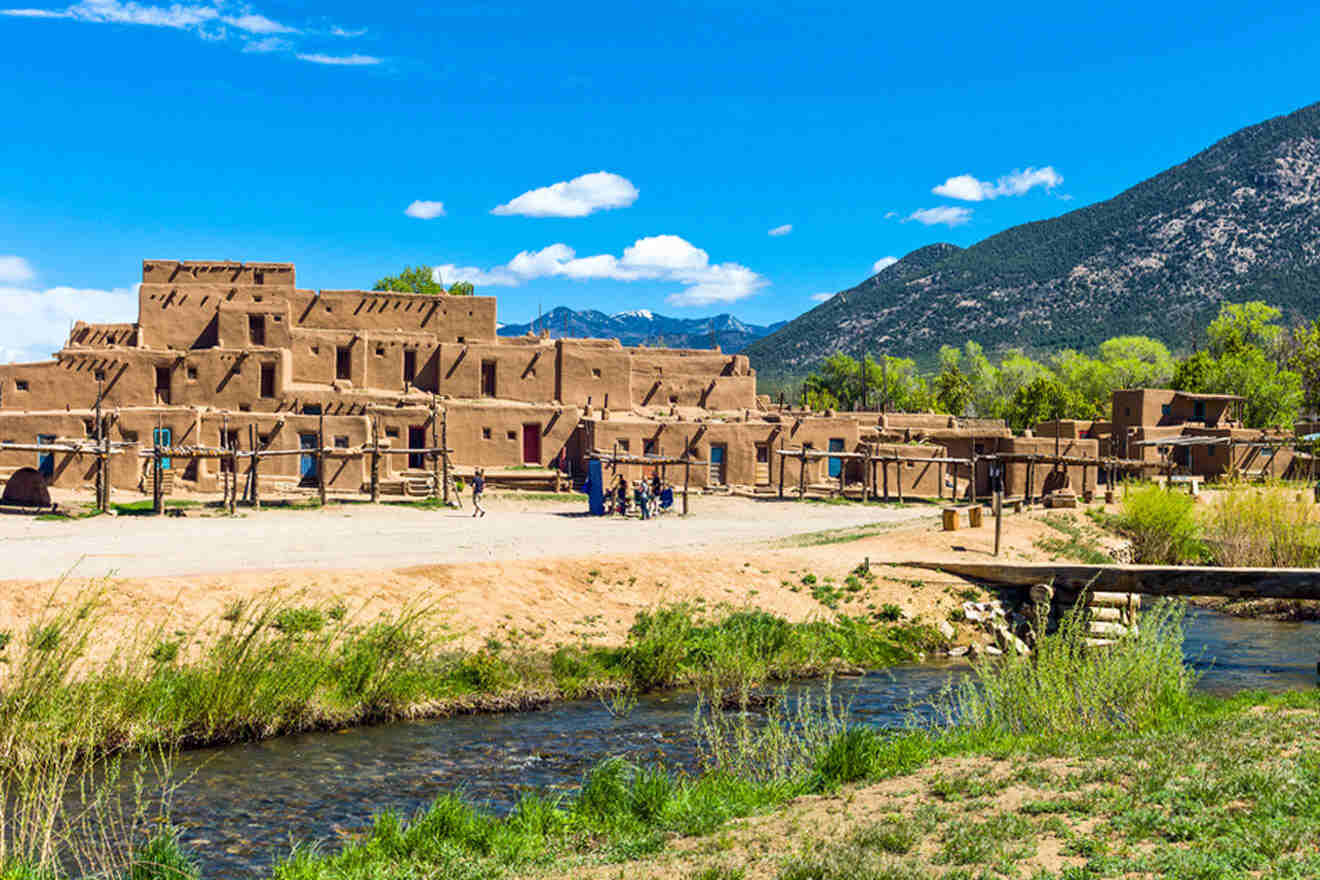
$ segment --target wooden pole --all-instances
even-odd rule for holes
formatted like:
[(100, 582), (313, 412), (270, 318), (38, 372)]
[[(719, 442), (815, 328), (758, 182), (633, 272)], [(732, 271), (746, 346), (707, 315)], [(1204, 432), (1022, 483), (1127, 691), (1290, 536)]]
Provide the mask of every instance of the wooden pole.
[(997, 486), (994, 495), (994, 512), (995, 520), (994, 543), (994, 556), (998, 557), (1000, 554), (1002, 523), (1002, 492)]
[(441, 441), (442, 457), (441, 462), (443, 470), (442, 478), (444, 483), (443, 492), (443, 502), (447, 505), (452, 504), (450, 485), (451, 463), (449, 457), (449, 449), (447, 441), (447, 408), (441, 412)]
[(970, 485), (969, 492), (970, 500), (973, 504), (976, 502), (978, 485), (977, 480), (977, 465), (978, 455), (976, 449), (975, 439), (973, 436), (971, 445), (970, 468)]
[(690, 460), (690, 439), (688, 435), (685, 435), (684, 440), (685, 444), (684, 455), (684, 474), (683, 497), (683, 516), (688, 515), (689, 509)]
[[(253, 451), (251, 467), (251, 501), (253, 509), (260, 510), (259, 472), (260, 452), (258, 448), (258, 438), (255, 437), (251, 445)], [(252, 428), (255, 435), (255, 425)], [(262, 444), (263, 451), (265, 444)]]
[(862, 462), (861, 482), (862, 486), (862, 492), (861, 499), (864, 504), (868, 501), (869, 479), (869, 461), (872, 454), (871, 449), (871, 444), (863, 444), (863, 449), (866, 457)]
[(1033, 503), (1034, 493), (1034, 459), (1028, 459), (1026, 466), (1026, 484), (1025, 503), (1029, 505)]
[(944, 464), (942, 461), (937, 464), (937, 498), (942, 500), (943, 496)]
[(950, 469), (952, 476), (951, 496), (950, 497), (952, 502), (956, 503), (958, 499), (958, 464), (951, 464)]
[[(436, 408), (436, 397), (433, 393), (430, 397), (430, 446), (440, 446), (440, 416)], [(440, 495), (440, 456), (433, 453), (430, 457), (430, 496), (437, 500)]]
[(846, 498), (845, 483), (847, 468), (847, 461), (840, 459), (839, 462), (839, 494), (841, 498)]
[(320, 505), (325, 507), (326, 501), (325, 458), (324, 411), (322, 410), (318, 422), (318, 447), (316, 456), (317, 466), (318, 496)]
[(781, 501), (784, 497), (785, 491), (785, 472), (786, 458), (783, 453), (784, 451), (784, 444), (781, 438), (779, 461), (780, 465), (779, 471), (778, 492), (778, 496)]
[(380, 461), (379, 438), (379, 426), (378, 417), (374, 412), (371, 416), (372, 442), (371, 469), (370, 474), (370, 496), (372, 504), (380, 502)]
[(159, 444), (159, 433), (157, 432), (153, 438), (153, 511), (155, 515), (161, 515), (163, 511), (162, 462), (161, 452)]
[(232, 444), (227, 436), (226, 442), (229, 448), (228, 461), (231, 488), (228, 501), (228, 514), (232, 517), (236, 512), (238, 490), (237, 457), (236, 453), (237, 443), (237, 438), (233, 438)]
[(887, 503), (890, 499), (889, 476), (889, 465), (888, 461), (882, 459), (880, 464), (883, 482), (883, 500)]
[(805, 447), (800, 459), (799, 489), (798, 493), (800, 500), (804, 499), (806, 486), (805, 479), (806, 462)]

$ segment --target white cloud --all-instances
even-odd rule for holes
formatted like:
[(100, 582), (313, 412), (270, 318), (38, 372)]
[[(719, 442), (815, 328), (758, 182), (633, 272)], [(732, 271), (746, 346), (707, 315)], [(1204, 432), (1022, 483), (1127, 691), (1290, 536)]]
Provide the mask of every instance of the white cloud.
[(222, 18), (224, 22), (247, 32), (261, 35), (299, 33), (298, 29), (272, 20), (264, 16), (253, 13), (238, 16)]
[(810, 299), (816, 302), (825, 302), (832, 298), (837, 294), (828, 292), (822, 292), (810, 295)]
[(966, 224), (971, 218), (972, 210), (964, 207), (950, 206), (942, 206), (933, 208), (916, 210), (906, 218), (904, 222), (915, 221), (927, 226), (939, 224), (954, 226)]
[(373, 56), (358, 54), (354, 54), (346, 56), (335, 56), (318, 53), (300, 53), (295, 56), (300, 60), (321, 65), (340, 66), (370, 66), (382, 63), (382, 59)]
[(0, 361), (27, 361), (47, 359), (65, 343), (70, 328), (74, 321), (103, 322), (132, 322), (137, 310), (137, 284), (129, 288), (106, 290), (58, 287), (42, 290), (5, 286), (0, 286), (0, 310), (10, 319), (0, 323)]
[(897, 258), (893, 256), (887, 256), (878, 260), (873, 264), (872, 271), (873, 275), (878, 273), (898, 262)]
[[(234, 40), (242, 43), (242, 51), (248, 53), (293, 52), (297, 49), (291, 42), (276, 39), (277, 35), (312, 33), (326, 34), (326, 30), (302, 28), (277, 21), (256, 11), (241, 0), (205, 0), (201, 2), (156, 5), (128, 0), (80, 0), (68, 7), (51, 9), (31, 8), (0, 9), (0, 15), (36, 19), (66, 19), (84, 22), (157, 27), (189, 32), (202, 39), (210, 41)], [(339, 56), (305, 52), (296, 56), (313, 63), (354, 66), (379, 64), (381, 59), (359, 54)], [(357, 37), (367, 31), (330, 27), (328, 34), (338, 37)]]
[(414, 218), (426, 220), (445, 215), (444, 202), (434, 201), (415, 200), (405, 210), (406, 215)]
[(436, 267), (436, 276), (446, 282), (467, 281), (479, 286), (517, 286), (537, 278), (560, 277), (576, 280), (651, 281), (673, 282), (684, 285), (684, 289), (667, 296), (667, 303), (677, 306), (694, 306), (738, 301), (770, 283), (754, 271), (737, 263), (711, 263), (707, 252), (674, 235), (658, 235), (637, 240), (618, 257), (608, 254), (579, 257), (567, 244), (555, 243), (539, 251), (522, 251), (505, 265), (486, 269), (448, 264)]
[(28, 281), (35, 277), (35, 273), (31, 266), (24, 258), (17, 256), (0, 256), (0, 283), (20, 283)]
[(933, 188), (934, 194), (964, 201), (981, 201), (1006, 196), (1017, 196), (1025, 194), (1035, 187), (1043, 187), (1048, 191), (1062, 184), (1063, 178), (1051, 165), (1041, 168), (1029, 167), (1024, 170), (1015, 170), (998, 178), (994, 183), (980, 180), (969, 174), (958, 175)]
[(767, 235), (774, 237), (778, 237), (787, 235), (791, 233), (793, 229), (792, 224), (784, 224), (768, 231)]
[(600, 171), (529, 191), (492, 210), (491, 214), (539, 217), (584, 217), (597, 211), (625, 207), (634, 203), (640, 194), (638, 190), (627, 178), (605, 171)]

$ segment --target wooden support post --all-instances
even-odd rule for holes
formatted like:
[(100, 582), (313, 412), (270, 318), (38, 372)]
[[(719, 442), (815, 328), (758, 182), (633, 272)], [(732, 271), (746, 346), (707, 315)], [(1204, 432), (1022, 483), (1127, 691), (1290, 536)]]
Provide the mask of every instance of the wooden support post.
[(1032, 505), (1034, 496), (1034, 458), (1028, 458), (1026, 465), (1026, 492), (1024, 497), (1026, 505)]
[(1082, 466), (1082, 490), (1081, 495), (1084, 502), (1090, 502), (1089, 476), (1089, 470), (1088, 465), (1084, 464)]
[(105, 418), (101, 417), (97, 420), (100, 422), (101, 450), (98, 461), (98, 470), (101, 494), (99, 508), (102, 513), (109, 511), (111, 497), (110, 472), (110, 441), (109, 432), (105, 422)]
[(684, 440), (685, 444), (684, 455), (684, 474), (683, 497), (683, 515), (686, 516), (689, 511), (690, 458), (690, 452), (691, 448), (689, 435), (685, 435)]
[(781, 439), (779, 462), (780, 466), (779, 471), (778, 496), (781, 501), (784, 497), (785, 493), (785, 476), (786, 456), (783, 454), (784, 450), (784, 445)]
[(1003, 496), (1002, 492), (997, 487), (994, 496), (994, 515), (995, 519), (994, 542), (994, 556), (998, 557), (1000, 553), (1002, 522), (1002, 516)]
[(847, 461), (843, 459), (839, 459), (839, 492), (840, 498), (846, 499), (845, 481), (847, 470)]
[[(259, 437), (254, 437), (252, 445), (251, 481), (251, 503), (254, 510), (260, 510), (259, 469), (260, 455), (261, 449), (258, 449)], [(252, 428), (255, 436), (255, 424)], [(265, 444), (261, 444), (263, 450)]]
[(227, 437), (228, 453), (228, 459), (230, 476), (231, 488), (228, 501), (227, 510), (228, 514), (232, 516), (236, 514), (236, 508), (238, 492), (237, 456), (236, 452), (237, 448), (237, 442), (229, 443)]
[(319, 504), (324, 507), (327, 503), (325, 469), (325, 458), (324, 411), (322, 410), (318, 422), (317, 474)]
[[(441, 456), (433, 451), (430, 455), (430, 462), (432, 475), (431, 486), (431, 499), (437, 499), (441, 498), (440, 473)], [(440, 448), (437, 404), (435, 394), (431, 396), (431, 427), (432, 449)]]
[(942, 461), (937, 464), (937, 499), (943, 500), (944, 463)]
[(447, 441), (447, 408), (441, 412), (441, 440), (442, 458), (443, 500), (446, 505), (452, 504), (454, 500), (450, 497), (451, 493), (450, 485), (451, 481), (451, 463), (449, 457), (450, 452)]
[(864, 504), (869, 500), (868, 496), (869, 492), (869, 461), (872, 454), (870, 443), (863, 445), (865, 458), (861, 462), (861, 487), (862, 485), (861, 499)]
[[(373, 504), (380, 502), (380, 469), (379, 426), (378, 417), (374, 412), (371, 416), (372, 442), (372, 448), (370, 478), (370, 497)], [(448, 495), (446, 486), (446, 497)]]
[(950, 470), (952, 474), (951, 501), (956, 503), (958, 499), (958, 465), (955, 463), (951, 463)]
[(799, 491), (798, 490), (799, 500), (804, 500), (806, 488), (805, 478), (806, 462), (805, 447), (800, 458)]
[(972, 437), (971, 452), (969, 499), (974, 504), (977, 498), (977, 464), (978, 456), (976, 451), (975, 438)]
[(883, 483), (883, 500), (887, 503), (890, 499), (889, 476), (888, 461), (883, 458), (880, 463)]
[(898, 502), (903, 504), (903, 482), (902, 478), (903, 462), (900, 457), (895, 463), (895, 478)]
[(162, 515), (164, 506), (163, 498), (162, 475), (163, 471), (162, 464), (162, 459), (158, 436), (160, 432), (156, 432), (156, 436), (153, 440), (153, 511), (155, 515)]

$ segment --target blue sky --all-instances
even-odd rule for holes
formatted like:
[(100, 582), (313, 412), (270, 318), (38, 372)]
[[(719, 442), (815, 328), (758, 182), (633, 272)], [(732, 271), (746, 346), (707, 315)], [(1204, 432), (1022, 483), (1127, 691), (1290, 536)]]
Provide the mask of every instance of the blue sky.
[(371, 3), (186, 0), (168, 5), (117, 0), (0, 0), (0, 168), (0, 309), (0, 359), (47, 353), (59, 345), (71, 318), (133, 320), (132, 288), (144, 257), (296, 261), (302, 287), (362, 287), (406, 264), (429, 263), (500, 298), (502, 320), (522, 322), (555, 305), (615, 311), (638, 308), (692, 316), (728, 311), (757, 323), (789, 318), (870, 275), (877, 262), (938, 240), (967, 245), (1016, 223), (1049, 217), (1113, 195), (1242, 127), (1315, 101), (1320, 8), (1295, 3), (1035, 4), (737, 4), (716, 2), (629, 4)]

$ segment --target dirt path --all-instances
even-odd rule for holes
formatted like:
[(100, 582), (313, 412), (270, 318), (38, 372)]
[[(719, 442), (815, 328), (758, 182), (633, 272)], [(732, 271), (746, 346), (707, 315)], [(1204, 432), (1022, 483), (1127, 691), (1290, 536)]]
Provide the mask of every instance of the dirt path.
[[(819, 505), (772, 505), (737, 498), (720, 500), (721, 515), (654, 523), (566, 520), (553, 509), (494, 512), (482, 523), (453, 523), (448, 515), (411, 510), (376, 521), (375, 542), (386, 541), (388, 521), (417, 522), (411, 540), (433, 534), (523, 530), (536, 537), (505, 536), (510, 551), (493, 561), (494, 546), (485, 544), (476, 556), (458, 540), (443, 563), (435, 549), (426, 547), (427, 564), (397, 564), (368, 567), (287, 567), (272, 571), (268, 556), (249, 558), (247, 567), (225, 572), (102, 579), (104, 625), (122, 633), (154, 624), (189, 630), (214, 622), (234, 600), (250, 601), (276, 590), (281, 604), (342, 603), (366, 618), (415, 602), (433, 602), (460, 643), (472, 648), (489, 638), (548, 646), (576, 641), (615, 642), (623, 639), (638, 610), (681, 601), (756, 607), (798, 621), (841, 611), (861, 615), (895, 604), (905, 615), (936, 623), (963, 601), (971, 587), (959, 579), (901, 565), (902, 561), (989, 558), (994, 538), (990, 522), (980, 529), (942, 532), (930, 508), (884, 509)], [(50, 576), (0, 582), (0, 630), (20, 631), (40, 615), (56, 584)], [(284, 513), (296, 534), (271, 536), (279, 547), (315, 546), (333, 545), (332, 539), (312, 528), (324, 524), (348, 542), (365, 521), (323, 512)], [(1035, 542), (1060, 535), (1035, 513), (1005, 517), (1004, 560), (1048, 559)], [(189, 542), (228, 540), (228, 528), (247, 535), (253, 522), (264, 525), (277, 520), (263, 517), (246, 520), (178, 520), (167, 525), (201, 526), (203, 535)], [(551, 544), (547, 535), (566, 521), (593, 538)], [(58, 589), (61, 603), (88, 589), (89, 578), (72, 577)], [(848, 575), (868, 558), (872, 575), (849, 586)], [(842, 525), (842, 530), (801, 534), (807, 529)], [(60, 545), (67, 554), (79, 545), (66, 536)], [(218, 555), (214, 543), (202, 551), (208, 558)], [(185, 548), (175, 548), (166, 558), (180, 558)], [(80, 524), (42, 524), (59, 530)], [(719, 536), (743, 535), (740, 544)], [(681, 536), (690, 543), (671, 550)]]
[(495, 497), (487, 503), (491, 514), (477, 521), (465, 511), (420, 510), (399, 505), (332, 507), (322, 510), (269, 510), (232, 518), (193, 515), (184, 518), (125, 516), (69, 521), (47, 521), (15, 516), (0, 517), (0, 550), (5, 560), (3, 578), (50, 579), (69, 573), (82, 578), (106, 577), (133, 578), (296, 569), (346, 570), (561, 556), (697, 550), (770, 540), (812, 529), (830, 529), (933, 518), (939, 512), (932, 506), (891, 507), (762, 501), (733, 497), (705, 497), (694, 501), (691, 517), (665, 516), (644, 523), (636, 519), (586, 516), (581, 503), (531, 502)]

